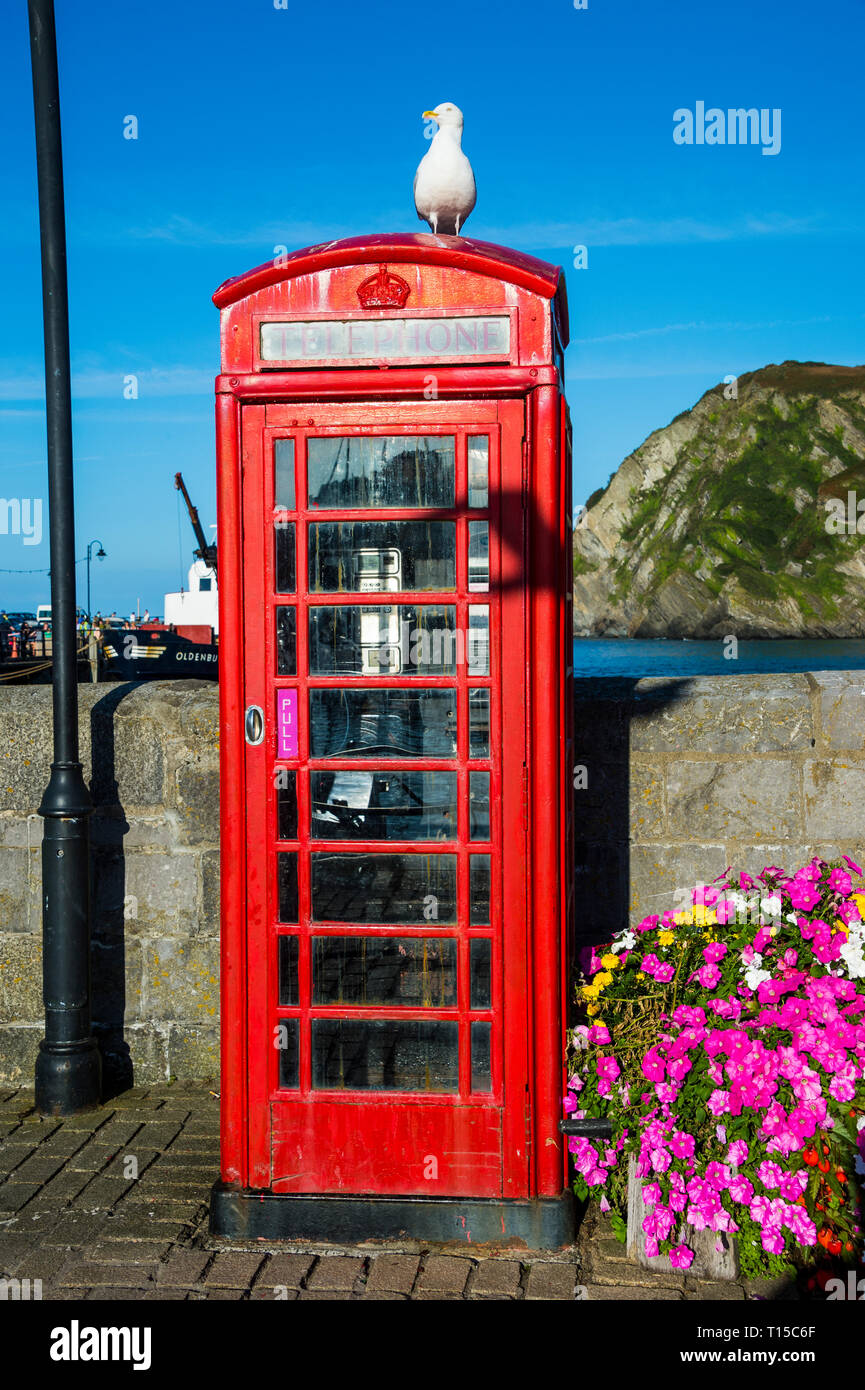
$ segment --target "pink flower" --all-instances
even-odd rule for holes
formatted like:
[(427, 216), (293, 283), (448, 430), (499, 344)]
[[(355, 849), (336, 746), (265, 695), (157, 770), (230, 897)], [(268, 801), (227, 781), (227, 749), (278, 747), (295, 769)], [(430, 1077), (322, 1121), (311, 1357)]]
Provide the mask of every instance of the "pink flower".
[(668, 962), (664, 962), (656, 968), (654, 977), (658, 982), (663, 983), (669, 982), (674, 978), (675, 972), (674, 966)]
[(783, 1176), (783, 1171), (775, 1162), (765, 1161), (760, 1164), (757, 1173), (760, 1181), (764, 1187), (770, 1190), (776, 1189), (779, 1185)]
[(702, 953), (705, 960), (708, 964), (716, 963), (723, 959), (728, 950), (726, 943), (722, 942), (716, 942), (708, 944), (704, 949)]
[(731, 1198), (735, 1201), (747, 1205), (752, 1201), (754, 1189), (751, 1182), (743, 1175), (737, 1175), (732, 1178), (729, 1184), (728, 1188)]
[(694, 1257), (693, 1251), (683, 1244), (680, 1244), (673, 1247), (669, 1253), (670, 1264), (675, 1268), (686, 1269), (690, 1267)]
[(838, 868), (836, 868), (831, 871), (829, 878), (829, 887), (834, 891), (841, 894), (845, 897), (849, 895), (852, 890), (852, 880), (850, 874)]
[(749, 1154), (749, 1148), (747, 1143), (742, 1140), (735, 1140), (730, 1145), (726, 1158), (726, 1162), (732, 1165), (737, 1166), (746, 1161)]
[(589, 1041), (600, 1045), (604, 1045), (609, 1044), (611, 1040), (609, 1031), (606, 1025), (602, 1024), (594, 1024), (589, 1027), (588, 1034)]
[(842, 858), (848, 866), (857, 876), (861, 877), (863, 872), (861, 868), (851, 859), (846, 854), (842, 854)]
[(793, 908), (799, 910), (808, 911), (819, 903), (821, 894), (808, 881), (793, 879), (789, 885), (789, 891)]
[(704, 988), (710, 989), (715, 987), (721, 979), (721, 972), (717, 965), (709, 963), (703, 966), (696, 972), (696, 976)]
[(710, 1096), (707, 1103), (707, 1107), (710, 1113), (717, 1117), (729, 1111), (730, 1105), (730, 1096), (729, 1092), (721, 1089), (716, 1089)]

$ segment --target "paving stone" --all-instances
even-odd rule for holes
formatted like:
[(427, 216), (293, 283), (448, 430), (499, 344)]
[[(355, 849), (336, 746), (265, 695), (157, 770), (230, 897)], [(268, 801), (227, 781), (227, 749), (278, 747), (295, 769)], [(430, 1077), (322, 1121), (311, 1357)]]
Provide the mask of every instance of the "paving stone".
[(418, 1291), (425, 1293), (449, 1293), (462, 1294), (473, 1266), (470, 1260), (456, 1257), (442, 1256), (429, 1256), (418, 1280)]
[[(114, 1287), (106, 1286), (101, 1286), (86, 1291), (82, 1296), (89, 1302), (95, 1301), (116, 1303), (122, 1301), (140, 1301), (149, 1300), (153, 1295), (151, 1290), (139, 1290), (134, 1288), (118, 1286)], [(62, 1296), (67, 1299), (73, 1296), (67, 1289)]]
[[(109, 1162), (104, 1171), (105, 1176), (121, 1178), (127, 1181), (140, 1181), (146, 1173), (151, 1173), (153, 1164), (159, 1156), (159, 1150), (152, 1148), (139, 1147), (134, 1143), (122, 1146)], [(137, 1172), (134, 1176), (129, 1171), (132, 1166), (128, 1159), (134, 1159), (137, 1166)]]
[(279, 1297), (275, 1296), (273, 1289), (258, 1284), (252, 1291), (250, 1295), (250, 1301), (296, 1301), (298, 1297), (298, 1290), (287, 1288), (283, 1285), (284, 1292), (280, 1292)]
[(44, 1236), (43, 1244), (70, 1247), (80, 1247), (98, 1238), (102, 1234), (107, 1218), (107, 1213), (92, 1214), (85, 1212), (71, 1211), (62, 1215), (56, 1223)]
[[(94, 1136), (95, 1142), (102, 1146), (108, 1146), (115, 1150), (131, 1142), (136, 1135), (141, 1133), (143, 1126), (137, 1122), (124, 1119), (116, 1119), (112, 1118), (106, 1125), (102, 1126)], [(159, 1147), (154, 1142), (150, 1141), (150, 1147)]]
[(521, 1265), (518, 1261), (489, 1259), (481, 1261), (471, 1285), (471, 1294), (476, 1297), (504, 1298), (517, 1296), (520, 1291)]
[(162, 1151), (168, 1148), (181, 1132), (182, 1126), (178, 1123), (160, 1123), (158, 1119), (146, 1123), (139, 1132), (139, 1142), (147, 1147)]
[(373, 1292), (365, 1292), (362, 1296), (363, 1301), (409, 1301), (409, 1295), (387, 1291)]
[(98, 1242), (89, 1253), (93, 1261), (99, 1264), (140, 1265), (152, 1265), (161, 1260), (173, 1243), (170, 1238), (137, 1241), (129, 1240), (118, 1240)]
[(40, 1190), (39, 1201), (58, 1208), (64, 1207), (76, 1197), (90, 1181), (90, 1174), (72, 1171), (63, 1168)]
[(343, 1290), (301, 1290), (298, 1296), (298, 1300), (341, 1301), (347, 1301), (352, 1299), (351, 1292)]
[(308, 1272), (313, 1262), (313, 1256), (304, 1254), (274, 1254), (256, 1279), (256, 1289), (266, 1288), (271, 1289), (278, 1285), (287, 1288), (298, 1287)]
[(244, 1300), (246, 1293), (246, 1289), (237, 1287), (227, 1288), (208, 1288), (206, 1292), (206, 1301), (235, 1301)]
[(553, 1300), (564, 1300), (573, 1299), (577, 1276), (576, 1266), (570, 1263), (538, 1262), (531, 1265), (528, 1276), (525, 1297), (530, 1300), (540, 1299)]
[(682, 1288), (682, 1275), (671, 1269), (648, 1269), (632, 1260), (620, 1261), (598, 1256), (593, 1242), (586, 1251), (586, 1275), (593, 1283), (615, 1285), (619, 1284), (642, 1285), (648, 1288), (657, 1287), (667, 1287)]
[(419, 1257), (411, 1255), (384, 1254), (375, 1257), (371, 1262), (366, 1288), (367, 1295), (388, 1293), (401, 1294), (409, 1294), (413, 1287), (420, 1263)]
[(157, 1272), (157, 1283), (161, 1285), (181, 1286), (186, 1287), (197, 1284), (202, 1279), (204, 1271), (212, 1255), (206, 1251), (184, 1250), (175, 1250), (170, 1255), (167, 1261), (160, 1265)]
[(94, 1262), (83, 1262), (76, 1257), (69, 1264), (68, 1269), (60, 1272), (59, 1283), (61, 1287), (80, 1287), (85, 1286), (91, 1288), (104, 1286), (121, 1288), (140, 1287), (149, 1282), (149, 1267), (136, 1265), (125, 1268), (116, 1264), (98, 1264)]
[(16, 1213), (35, 1197), (40, 1190), (42, 1184), (34, 1182), (22, 1182), (11, 1180), (0, 1186), (0, 1213)]
[(307, 1285), (310, 1290), (322, 1291), (327, 1290), (352, 1290), (356, 1280), (362, 1271), (363, 1262), (362, 1258), (338, 1256), (323, 1256), (318, 1260), (307, 1281)]
[(132, 1185), (126, 1180), (97, 1175), (74, 1200), (74, 1207), (85, 1210), (108, 1209), (115, 1207), (129, 1192)]
[(742, 1285), (732, 1281), (690, 1281), (686, 1278), (684, 1282), (684, 1296), (687, 1300), (702, 1301), (744, 1301), (745, 1293)]
[(67, 1167), (74, 1171), (88, 1172), (95, 1173), (105, 1169), (112, 1161), (113, 1153), (104, 1146), (91, 1141), (75, 1153), (67, 1162)]
[(264, 1258), (264, 1254), (248, 1254), (234, 1251), (217, 1253), (207, 1277), (207, 1289), (220, 1288), (245, 1289), (250, 1285)]
[(462, 1294), (435, 1290), (418, 1290), (410, 1296), (410, 1301), (463, 1301)]
[(584, 1286), (584, 1298), (589, 1301), (679, 1301), (683, 1298), (681, 1292), (672, 1289), (660, 1288), (648, 1289), (644, 1286), (616, 1286), (589, 1284)]

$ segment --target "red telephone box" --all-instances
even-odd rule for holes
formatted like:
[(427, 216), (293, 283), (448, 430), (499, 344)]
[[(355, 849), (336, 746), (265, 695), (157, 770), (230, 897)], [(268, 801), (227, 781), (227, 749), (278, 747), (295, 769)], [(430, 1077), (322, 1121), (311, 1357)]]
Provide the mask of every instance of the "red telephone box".
[(560, 1132), (570, 895), (570, 467), (562, 356), (569, 329), (562, 271), (502, 247), (455, 237), (399, 234), (342, 240), (298, 251), (224, 283), (213, 297), (221, 312), (222, 372), (217, 381), (222, 787), (222, 1166), (212, 1205), (212, 1229), (223, 1236), (519, 1241), (538, 1248), (561, 1246), (573, 1235), (565, 1149)]

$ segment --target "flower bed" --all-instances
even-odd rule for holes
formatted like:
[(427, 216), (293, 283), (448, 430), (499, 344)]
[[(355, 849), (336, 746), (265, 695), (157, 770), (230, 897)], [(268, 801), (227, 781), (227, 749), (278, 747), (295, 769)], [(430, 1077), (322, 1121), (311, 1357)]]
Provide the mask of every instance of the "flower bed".
[(697, 886), (690, 910), (653, 916), (591, 953), (578, 996), (588, 1020), (573, 1029), (565, 1112), (610, 1120), (614, 1137), (606, 1143), (573, 1137), (568, 1141), (576, 1169), (575, 1191), (582, 1199), (597, 1190), (619, 1238), (626, 1238), (627, 1156), (633, 1155), (642, 1184), (647, 1257), (666, 1253), (673, 1267), (688, 1269), (693, 1259), (692, 1232), (707, 1230), (736, 1236), (744, 1274), (773, 1274), (804, 1264), (851, 1264), (862, 1259), (858, 1176), (865, 1172), (865, 895), (854, 893), (851, 872), (862, 873), (847, 857), (842, 865), (815, 859), (791, 876), (770, 865), (755, 879), (727, 874), (710, 886)]

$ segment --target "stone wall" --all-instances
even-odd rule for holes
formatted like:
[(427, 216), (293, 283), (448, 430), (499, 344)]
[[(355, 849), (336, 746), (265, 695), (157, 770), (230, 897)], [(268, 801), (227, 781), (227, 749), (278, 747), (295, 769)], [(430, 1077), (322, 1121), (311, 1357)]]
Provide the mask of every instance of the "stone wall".
[[(626, 922), (680, 903), (696, 881), (709, 881), (728, 865), (757, 872), (768, 862), (794, 868), (810, 853), (861, 855), (865, 847), (865, 673), (629, 681), (578, 681), (576, 690), (575, 763), (585, 768), (576, 797), (577, 932), (581, 941), (604, 939)], [(189, 1081), (215, 1077), (218, 1069), (218, 697), (213, 683), (180, 681), (80, 688), (82, 756), (97, 808), (92, 820), (94, 1013), (112, 1086), (177, 1078)], [(0, 689), (0, 1084), (31, 1081), (41, 1026), (40, 800), (51, 760), (50, 688)]]
[[(79, 686), (81, 755), (96, 809), (91, 821), (94, 1020), (103, 1050), (105, 1074), (113, 1089), (136, 1083), (215, 1077), (218, 1072), (218, 790), (218, 691), (214, 683), (190, 680), (131, 685)], [(0, 687), (0, 1083), (31, 1083), (36, 1050), (41, 1036), (41, 819), (36, 813), (51, 762), (51, 689)]]
[(862, 863), (865, 835), (865, 673), (819, 672), (813, 674), (711, 677), (687, 679), (577, 681), (575, 763), (585, 766), (587, 786), (576, 791), (578, 934), (583, 940), (604, 940), (629, 917), (632, 923), (651, 913), (682, 906), (696, 882), (709, 882), (728, 866), (754, 874), (770, 863), (793, 869), (815, 852), (827, 859), (846, 853)]

